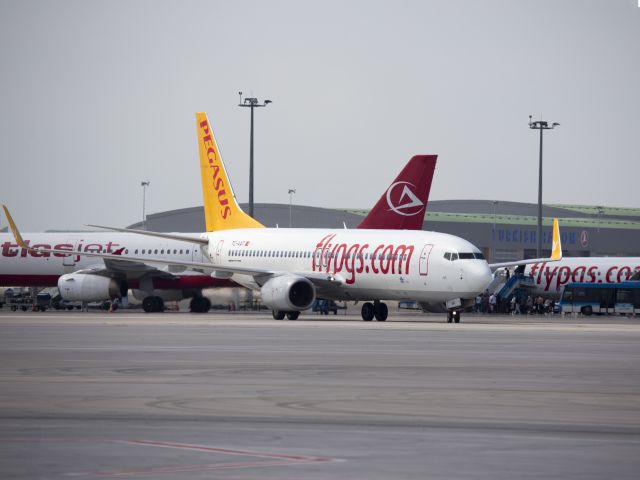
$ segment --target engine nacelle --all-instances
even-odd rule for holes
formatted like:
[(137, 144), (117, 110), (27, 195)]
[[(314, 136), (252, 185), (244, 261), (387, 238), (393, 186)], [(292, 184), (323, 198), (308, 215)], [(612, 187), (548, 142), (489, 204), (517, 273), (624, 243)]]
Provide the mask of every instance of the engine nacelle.
[(106, 300), (115, 298), (120, 296), (120, 287), (118, 283), (115, 279), (98, 275), (84, 274), (65, 274), (60, 277), (58, 281), (58, 287), (60, 294), (64, 300), (89, 302)]
[(307, 279), (301, 276), (289, 275), (283, 275), (272, 278), (263, 285), (261, 289), (262, 302), (270, 308), (274, 310), (287, 311), (299, 311), (307, 309), (313, 304), (316, 295), (314, 285)]

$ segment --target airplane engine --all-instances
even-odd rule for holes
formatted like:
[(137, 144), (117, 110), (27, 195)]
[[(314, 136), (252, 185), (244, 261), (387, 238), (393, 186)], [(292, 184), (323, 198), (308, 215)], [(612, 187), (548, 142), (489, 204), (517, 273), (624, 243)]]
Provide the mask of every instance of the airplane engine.
[(120, 286), (116, 280), (112, 278), (97, 275), (83, 274), (64, 274), (58, 280), (58, 289), (63, 299), (70, 301), (83, 301), (87, 302), (100, 301), (107, 299), (111, 299), (120, 296)]
[(263, 285), (261, 289), (262, 302), (270, 308), (274, 310), (287, 311), (299, 311), (304, 310), (310, 307), (315, 299), (315, 289), (312, 283), (304, 277), (292, 275), (283, 275), (272, 278)]

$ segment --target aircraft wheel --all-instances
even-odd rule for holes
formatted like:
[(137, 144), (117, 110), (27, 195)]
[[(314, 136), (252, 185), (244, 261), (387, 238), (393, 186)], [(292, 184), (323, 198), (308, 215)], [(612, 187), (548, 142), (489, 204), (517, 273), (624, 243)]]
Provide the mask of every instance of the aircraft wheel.
[(283, 320), (285, 317), (285, 313), (284, 311), (276, 310), (272, 310), (272, 315), (275, 320)]
[(193, 313), (205, 313), (209, 311), (211, 307), (211, 303), (208, 298), (199, 296), (192, 297), (190, 304), (190, 311)]
[(453, 311), (452, 314), (453, 321), (456, 323), (459, 323), (460, 321), (460, 311)]
[(164, 302), (162, 298), (158, 297), (154, 297), (156, 298), (156, 312), (164, 312), (165, 308)]
[(362, 319), (365, 321), (369, 321), (373, 320), (375, 313), (374, 305), (373, 304), (369, 302), (365, 302), (362, 306), (361, 313)]
[(447, 323), (452, 323), (453, 321), (453, 315), (451, 311), (448, 311), (447, 314)]
[(374, 315), (377, 321), (386, 321), (388, 316), (388, 308), (386, 304), (384, 303), (376, 303), (378, 304), (374, 304)]
[(593, 310), (591, 306), (584, 306), (583, 308), (582, 306), (581, 313), (584, 315), (588, 316), (592, 315), (593, 311)]
[(159, 312), (164, 312), (164, 302), (161, 297), (153, 296), (149, 296), (144, 299), (142, 303), (143, 309), (146, 313)]
[(142, 302), (142, 307), (145, 312), (150, 313), (154, 311), (155, 304), (154, 299), (154, 297), (145, 297)]
[(286, 315), (289, 320), (294, 320), (298, 319), (300, 312), (298, 311), (291, 311), (293, 312), (288, 312)]

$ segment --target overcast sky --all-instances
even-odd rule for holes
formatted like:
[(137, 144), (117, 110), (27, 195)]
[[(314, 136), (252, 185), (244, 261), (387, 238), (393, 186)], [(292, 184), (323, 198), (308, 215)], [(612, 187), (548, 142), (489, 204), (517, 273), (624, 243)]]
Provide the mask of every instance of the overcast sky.
[(537, 202), (538, 134), (527, 126), (529, 115), (562, 125), (545, 134), (544, 202), (640, 208), (640, 9), (636, 0), (289, 1), (0, 1), (0, 201), (9, 206), (22, 230), (71, 229), (90, 223), (123, 226), (141, 220), (143, 179), (149, 181), (147, 213), (202, 205), (196, 142), (195, 111), (208, 111), (239, 202), (248, 201), (249, 110), (238, 107), (238, 91), (274, 102), (256, 113), (255, 160), (255, 202), (289, 203), (288, 188), (297, 188), (293, 203), (321, 207), (370, 208), (411, 156), (419, 153), (440, 155), (430, 199), (489, 199)]

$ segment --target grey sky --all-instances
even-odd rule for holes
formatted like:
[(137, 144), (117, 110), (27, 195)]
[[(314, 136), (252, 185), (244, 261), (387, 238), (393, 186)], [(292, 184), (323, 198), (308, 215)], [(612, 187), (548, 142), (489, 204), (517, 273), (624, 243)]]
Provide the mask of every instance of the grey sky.
[(560, 1), (297, 1), (0, 1), (0, 201), (8, 205), (24, 231), (80, 227), (87, 222), (123, 226), (141, 219), (142, 179), (150, 180), (148, 212), (201, 205), (194, 113), (202, 109), (209, 114), (239, 201), (248, 199), (249, 111), (237, 107), (239, 90), (275, 103), (256, 112), (256, 202), (287, 203), (287, 188), (296, 187), (295, 203), (312, 206), (370, 208), (413, 153), (437, 153), (439, 157), (431, 199), (471, 198), (537, 202), (538, 136), (526, 126), (529, 114), (563, 124), (545, 135), (545, 202), (640, 207), (640, 10), (636, 0)]

